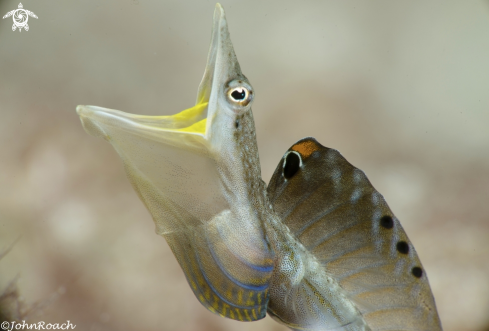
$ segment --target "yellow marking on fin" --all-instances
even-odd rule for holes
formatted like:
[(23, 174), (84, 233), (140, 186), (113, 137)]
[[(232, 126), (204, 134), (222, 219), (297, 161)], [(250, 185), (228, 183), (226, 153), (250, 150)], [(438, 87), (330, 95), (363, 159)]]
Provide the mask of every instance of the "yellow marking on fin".
[(205, 294), (204, 294), (206, 299), (209, 300), (210, 300), (210, 288), (208, 287), (206, 287)]
[(254, 306), (255, 304), (255, 303), (252, 299), (253, 292), (250, 292), (249, 295), (249, 297), (247, 301), (246, 302), (246, 306)]
[(250, 310), (252, 311), (252, 314), (255, 320), (257, 320), (257, 316), (255, 310), (255, 309)]
[(245, 315), (247, 320), (250, 321), (251, 321), (251, 319), (248, 313), (248, 310), (244, 310)]
[(311, 141), (304, 141), (300, 143), (293, 146), (292, 147), (291, 149), (299, 153), (302, 157), (306, 158), (310, 156), (315, 151), (319, 150), (319, 146), (315, 143)]
[(237, 309), (235, 309), (238, 316), (238, 320), (241, 321), (243, 321), (243, 318), (239, 310), (240, 309), (235, 308)]
[(235, 319), (234, 314), (234, 312), (230, 309), (229, 314), (229, 316), (231, 319)]
[(196, 290), (197, 290), (197, 286), (193, 280), (190, 281), (190, 282), (193, 289)]
[(200, 299), (201, 303), (205, 304), (203, 303), (206, 303), (205, 298), (201, 295), (199, 295), (199, 301)]
[(219, 311), (219, 300), (217, 296), (215, 295), (213, 295), (214, 302), (213, 304), (213, 308), (217, 311)]
[(199, 283), (200, 287), (205, 287), (206, 285), (205, 279), (202, 276), (198, 274), (197, 277), (198, 285)]
[(225, 317), (226, 315), (226, 309), (231, 307), (227, 304), (225, 303), (223, 303), (223, 307), (222, 312)]
[(226, 292), (226, 297), (227, 299), (231, 299), (232, 301), (232, 288), (228, 288), (230, 289)]
[(243, 301), (243, 290), (240, 289), (238, 292), (238, 304), (241, 305), (242, 305)]
[(257, 296), (258, 305), (261, 305), (261, 293), (258, 293)]

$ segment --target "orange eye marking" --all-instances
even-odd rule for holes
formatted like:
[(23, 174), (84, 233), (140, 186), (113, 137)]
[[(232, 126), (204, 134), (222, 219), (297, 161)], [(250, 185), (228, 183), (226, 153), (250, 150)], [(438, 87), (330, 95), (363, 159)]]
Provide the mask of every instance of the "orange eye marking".
[(304, 141), (300, 143), (293, 146), (292, 145), (292, 150), (296, 151), (297, 152), (304, 158), (308, 157), (314, 152), (318, 150), (319, 150), (319, 148), (315, 142), (309, 141)]

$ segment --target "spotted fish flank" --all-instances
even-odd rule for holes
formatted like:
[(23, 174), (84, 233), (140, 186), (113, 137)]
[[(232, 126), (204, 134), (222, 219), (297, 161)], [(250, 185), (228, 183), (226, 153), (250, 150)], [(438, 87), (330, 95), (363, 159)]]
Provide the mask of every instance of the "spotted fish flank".
[[(277, 282), (272, 275), (270, 306), (275, 306), (282, 297), (293, 296), (294, 304), (281, 300), (281, 304), (272, 310), (278, 320), (294, 329), (309, 330), (326, 330), (330, 327), (342, 330), (441, 330), (434, 300), (420, 261), (406, 234), (380, 194), (372, 186), (363, 172), (349, 164), (337, 151), (322, 146), (313, 138), (305, 138), (296, 143), (284, 154), (283, 161), (277, 167), (268, 186), (268, 194), (279, 217), (290, 232), (290, 247), (296, 247), (302, 257), (302, 263), (311, 267), (303, 274), (303, 280), (278, 293), (275, 288), (285, 285), (283, 281)], [(302, 164), (293, 177), (286, 179), (283, 167), (292, 150), (298, 153)], [(346, 314), (351, 314), (347, 320), (341, 318)], [(336, 314), (325, 313), (336, 309)], [(314, 282), (321, 284), (314, 287)], [(331, 294), (335, 288), (337, 293)]]

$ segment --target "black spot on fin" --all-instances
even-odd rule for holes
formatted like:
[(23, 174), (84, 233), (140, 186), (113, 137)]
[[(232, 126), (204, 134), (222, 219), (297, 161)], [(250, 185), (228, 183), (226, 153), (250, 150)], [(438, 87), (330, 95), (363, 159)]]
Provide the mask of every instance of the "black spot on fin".
[(291, 152), (287, 154), (283, 168), (283, 175), (286, 179), (290, 179), (291, 178), (296, 174), (300, 167), (301, 159), (300, 161), (300, 156), (295, 152)]

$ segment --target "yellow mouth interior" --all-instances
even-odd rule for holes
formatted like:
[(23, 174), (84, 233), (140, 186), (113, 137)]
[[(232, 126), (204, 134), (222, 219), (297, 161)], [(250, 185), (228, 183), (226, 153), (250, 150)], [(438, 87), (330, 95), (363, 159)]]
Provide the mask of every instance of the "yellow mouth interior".
[[(207, 109), (208, 102), (203, 102), (205, 103), (200, 103), (191, 108), (181, 111), (181, 112), (171, 116), (176, 122), (191, 122), (196, 119), (202, 116), (203, 112)], [(204, 135), (205, 134), (207, 118), (198, 121), (194, 123), (187, 127), (175, 130), (175, 131), (184, 132), (195, 133)]]

